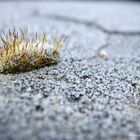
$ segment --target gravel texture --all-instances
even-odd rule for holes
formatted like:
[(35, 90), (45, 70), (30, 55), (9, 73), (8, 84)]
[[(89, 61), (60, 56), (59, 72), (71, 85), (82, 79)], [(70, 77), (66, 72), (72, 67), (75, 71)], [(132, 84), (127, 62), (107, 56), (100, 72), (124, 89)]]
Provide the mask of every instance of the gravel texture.
[(46, 2), (39, 3), (35, 2), (2, 2), (0, 5), (0, 31), (8, 29), (10, 27), (28, 27), (30, 32), (36, 32), (41, 33), (42, 31), (51, 32), (57, 32), (60, 34), (69, 36), (69, 40), (66, 45), (62, 48), (61, 57), (61, 61), (56, 65), (39, 69), (24, 73), (16, 74), (7, 74), (9, 75), (0, 74), (0, 140), (86, 140), (140, 140), (140, 15), (140, 4), (136, 3), (106, 2), (105, 3), (95, 2)]

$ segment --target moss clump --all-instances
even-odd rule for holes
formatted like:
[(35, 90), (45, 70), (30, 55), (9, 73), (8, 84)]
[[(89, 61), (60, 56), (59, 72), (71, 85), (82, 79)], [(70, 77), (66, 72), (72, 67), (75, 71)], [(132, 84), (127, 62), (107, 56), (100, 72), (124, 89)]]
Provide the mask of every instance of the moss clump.
[(23, 72), (28, 71), (33, 69), (42, 67), (48, 65), (48, 66), (57, 63), (59, 59), (59, 51), (63, 44), (66, 38), (62, 38), (62, 37), (54, 39), (47, 39), (47, 37), (45, 33), (39, 38), (36, 33), (30, 40), (30, 36), (29, 33), (24, 33), (20, 28), (20, 32), (19, 32), (15, 29), (14, 28), (11, 32), (10, 29), (8, 32), (1, 36), (0, 58), (0, 73), (12, 73)]

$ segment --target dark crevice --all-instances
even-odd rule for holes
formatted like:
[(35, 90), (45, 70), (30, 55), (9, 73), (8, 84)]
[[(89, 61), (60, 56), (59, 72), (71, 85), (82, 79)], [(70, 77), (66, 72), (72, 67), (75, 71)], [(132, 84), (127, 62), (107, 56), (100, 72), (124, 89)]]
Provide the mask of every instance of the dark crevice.
[(112, 30), (107, 29), (98, 23), (96, 22), (87, 21), (74, 18), (62, 16), (60, 15), (47, 14), (46, 17), (50, 19), (54, 19), (57, 20), (70, 22), (78, 24), (82, 24), (90, 27), (94, 27), (100, 30), (104, 33), (111, 35), (134, 35), (132, 36), (140, 35), (140, 31), (126, 31)]
[(77, 59), (71, 58), (66, 59), (68, 58), (64, 59), (61, 60), (63, 61), (69, 62), (70, 61), (71, 63), (76, 62), (80, 62), (86, 60), (91, 60), (97, 58), (97, 57), (98, 56), (94, 55), (89, 57), (79, 58), (78, 59), (76, 58)]

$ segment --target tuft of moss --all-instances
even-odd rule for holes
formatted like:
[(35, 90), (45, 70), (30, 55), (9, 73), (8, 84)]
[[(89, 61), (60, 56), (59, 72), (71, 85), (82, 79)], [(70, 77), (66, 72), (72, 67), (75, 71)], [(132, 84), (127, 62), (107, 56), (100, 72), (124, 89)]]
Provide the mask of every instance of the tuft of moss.
[(34, 69), (39, 68), (45, 66), (49, 66), (57, 63), (59, 59), (59, 52), (66, 38), (64, 37), (57, 38), (53, 39), (49, 39), (45, 33), (40, 37), (38, 37), (37, 32), (30, 40), (31, 36), (29, 34), (24, 32), (20, 29), (19, 32), (15, 29), (11, 30), (13, 31), (10, 30), (2, 35), (1, 37), (0, 44), (1, 42), (0, 49), (0, 73), (12, 73), (25, 72)]

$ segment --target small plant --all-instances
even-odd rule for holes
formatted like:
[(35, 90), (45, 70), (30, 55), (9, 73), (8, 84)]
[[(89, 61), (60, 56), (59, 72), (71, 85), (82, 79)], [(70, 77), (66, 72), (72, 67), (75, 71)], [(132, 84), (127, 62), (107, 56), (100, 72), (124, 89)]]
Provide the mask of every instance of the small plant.
[(1, 37), (0, 54), (0, 73), (12, 73), (23, 72), (38, 68), (48, 65), (52, 65), (57, 63), (59, 59), (59, 51), (63, 44), (66, 38), (60, 37), (61, 38), (52, 39), (48, 39), (45, 33), (39, 38), (37, 34), (37, 32), (30, 40), (30, 36), (29, 33), (26, 33), (21, 30), (21, 28), (19, 32), (15, 29), (11, 30), (13, 31), (9, 30), (6, 34), (5, 32)]

